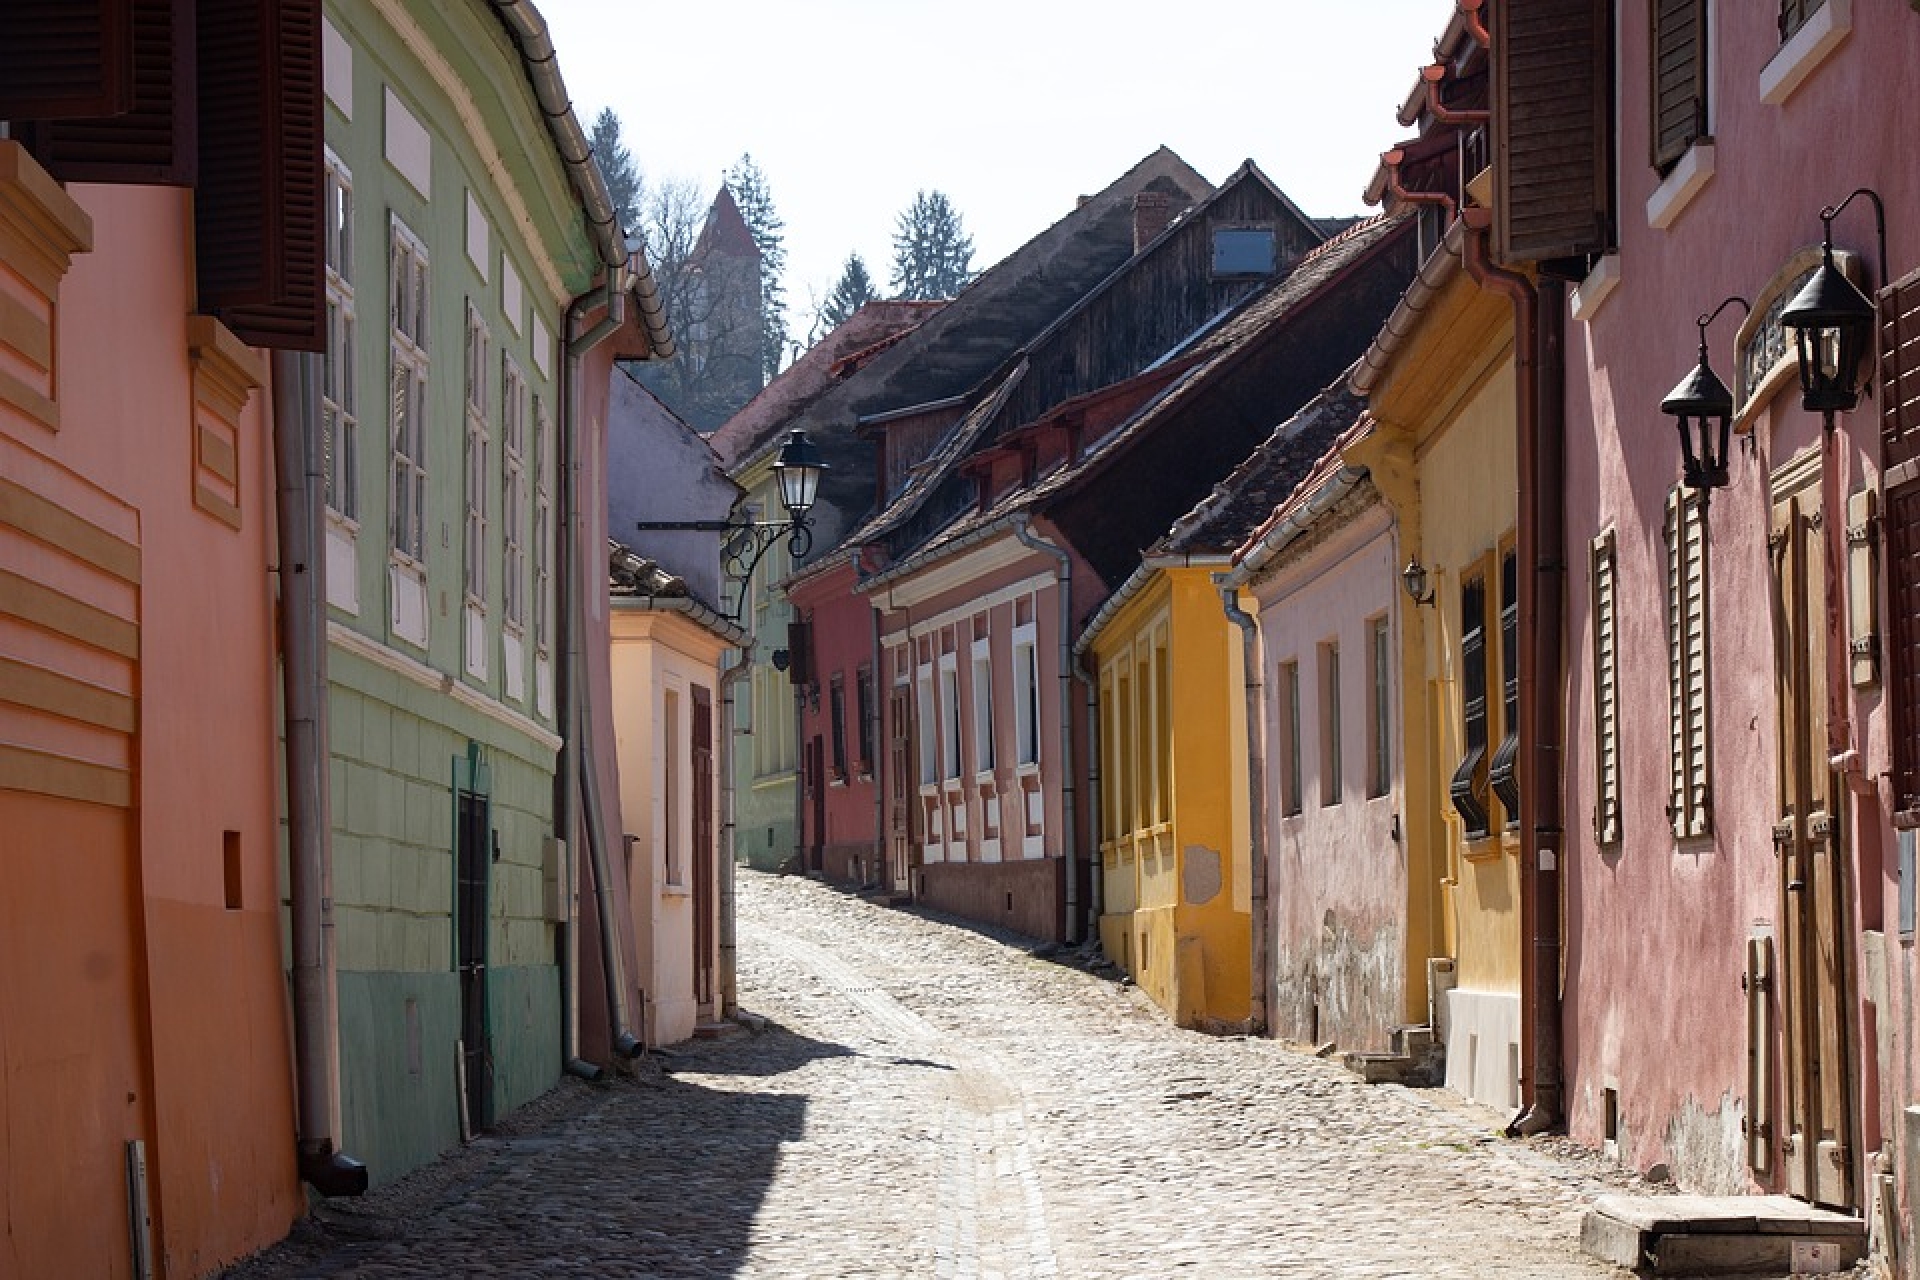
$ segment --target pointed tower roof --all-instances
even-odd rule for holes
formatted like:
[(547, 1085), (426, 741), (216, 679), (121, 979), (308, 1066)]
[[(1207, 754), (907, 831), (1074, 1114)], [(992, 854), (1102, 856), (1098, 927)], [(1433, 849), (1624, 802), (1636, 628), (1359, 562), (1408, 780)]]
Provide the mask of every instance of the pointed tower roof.
[(715, 255), (759, 259), (760, 251), (728, 186), (722, 184), (708, 213), (701, 235), (693, 250), (692, 257), (699, 258)]

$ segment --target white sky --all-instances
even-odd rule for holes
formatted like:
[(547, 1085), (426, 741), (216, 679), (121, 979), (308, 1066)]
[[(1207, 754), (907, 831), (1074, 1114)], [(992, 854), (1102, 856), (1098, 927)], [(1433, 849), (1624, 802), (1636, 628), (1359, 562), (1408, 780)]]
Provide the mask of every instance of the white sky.
[(1394, 118), (1454, 9), (1449, 0), (1105, 0), (541, 0), (582, 127), (610, 105), (643, 175), (690, 178), (710, 192), (744, 151), (762, 167), (787, 230), (789, 331), (804, 339), (814, 304), (829, 293), (849, 252), (860, 252), (880, 289), (888, 288), (894, 221), (921, 187), (946, 191), (974, 240), (976, 271), (1001, 259), (1164, 143), (1216, 184), (1249, 157), (1309, 215), (1357, 214), (1379, 154), (1409, 133)]

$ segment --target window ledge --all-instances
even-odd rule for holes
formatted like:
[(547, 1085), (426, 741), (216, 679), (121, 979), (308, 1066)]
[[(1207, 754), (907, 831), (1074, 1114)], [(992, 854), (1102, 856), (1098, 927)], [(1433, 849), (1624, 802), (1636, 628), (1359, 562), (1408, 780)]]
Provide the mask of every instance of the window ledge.
[(1621, 256), (1615, 252), (1603, 256), (1573, 292), (1570, 299), (1570, 315), (1576, 321), (1589, 322), (1622, 281)]
[(1022, 778), (1038, 776), (1041, 767), (1038, 762), (1022, 763), (1015, 769), (1016, 776)]
[(1761, 102), (1770, 105), (1783, 105), (1807, 78), (1824, 63), (1851, 31), (1851, 0), (1827, 0), (1776, 53), (1760, 71), (1759, 94)]
[(1648, 225), (1655, 230), (1669, 230), (1715, 174), (1715, 144), (1709, 139), (1694, 142), (1648, 199), (1645, 208)]
[(675, 883), (667, 883), (661, 887), (660, 896), (664, 898), (684, 898), (691, 895), (691, 891), (686, 885)]
[(1505, 853), (1503, 837), (1494, 835), (1466, 839), (1463, 855), (1468, 862), (1481, 863), (1497, 860)]

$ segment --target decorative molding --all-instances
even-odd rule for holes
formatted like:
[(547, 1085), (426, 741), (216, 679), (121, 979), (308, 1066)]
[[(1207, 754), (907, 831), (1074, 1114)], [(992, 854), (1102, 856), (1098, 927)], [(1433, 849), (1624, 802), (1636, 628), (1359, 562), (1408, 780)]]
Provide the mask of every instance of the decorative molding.
[(401, 676), (421, 688), (441, 693), (461, 705), (554, 751), (561, 749), (564, 740), (546, 728), (445, 673), (398, 652), (345, 624), (330, 620), (326, 626), (329, 643), (382, 669)]
[(240, 476), (241, 419), (252, 392), (266, 384), (266, 368), (261, 356), (212, 316), (194, 315), (187, 318), (187, 340), (193, 375), (193, 494), (195, 506), (237, 531), (241, 526), (242, 485)]
[(91, 250), (92, 228), (90, 216), (16, 141), (0, 138), (0, 265), (8, 269), (0, 275), (0, 402), (46, 429), (59, 430), (55, 344), (58, 289), (74, 254)]

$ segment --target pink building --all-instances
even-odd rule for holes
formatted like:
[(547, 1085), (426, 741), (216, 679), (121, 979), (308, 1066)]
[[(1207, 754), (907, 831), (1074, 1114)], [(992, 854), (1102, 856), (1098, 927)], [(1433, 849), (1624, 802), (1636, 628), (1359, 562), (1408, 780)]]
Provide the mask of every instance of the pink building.
[[(1566, 355), (1567, 620), (1564, 1048), (1570, 1132), (1639, 1169), (1665, 1163), (1686, 1188), (1726, 1192), (1766, 1189), (1869, 1215), (1882, 1250), (1910, 1231), (1920, 1125), (1911, 849), (1915, 802), (1897, 784), (1914, 765), (1916, 546), (1912, 435), (1879, 437), (1912, 394), (1913, 348), (1889, 345), (1862, 366), (1866, 396), (1830, 424), (1803, 406), (1792, 337), (1780, 315), (1820, 260), (1821, 210), (1871, 186), (1889, 213), (1883, 265), (1870, 200), (1858, 197), (1831, 224), (1840, 265), (1877, 296), (1888, 333), (1911, 345), (1912, 273), (1920, 264), (1920, 174), (1912, 164), (1913, 93), (1920, 88), (1920, 21), (1901, 0), (1827, 0), (1809, 4), (1628, 6), (1593, 27), (1594, 66), (1613, 65), (1615, 252), (1589, 260), (1571, 299)], [(1661, 402), (1697, 361), (1696, 318), (1740, 297), (1705, 330), (1706, 354), (1734, 394), (1735, 438), (1713, 501), (1683, 485), (1680, 446)], [(1534, 110), (1518, 73), (1495, 112)], [(1524, 160), (1504, 180), (1523, 193)]]

